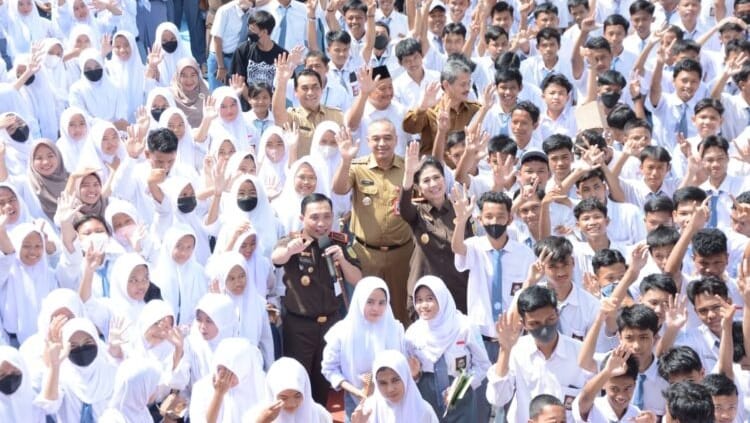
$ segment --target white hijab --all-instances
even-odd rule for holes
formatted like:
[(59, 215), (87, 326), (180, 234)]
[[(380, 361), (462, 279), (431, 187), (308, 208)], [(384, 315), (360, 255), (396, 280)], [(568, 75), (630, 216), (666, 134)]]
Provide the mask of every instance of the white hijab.
[(107, 347), (100, 339), (95, 326), (88, 318), (73, 318), (62, 327), (62, 341), (69, 344), (71, 336), (77, 332), (83, 332), (89, 335), (97, 345), (97, 354), (93, 362), (85, 367), (78, 366), (67, 359), (61, 364), (60, 373), (60, 382), (66, 386), (71, 392), (76, 397), (82, 402), (93, 405), (110, 398), (114, 387), (115, 366), (109, 362), (105, 356)]
[(199, 300), (208, 290), (208, 283), (205, 276), (203, 267), (196, 261), (194, 252), (184, 264), (177, 264), (172, 257), (172, 252), (178, 242), (185, 236), (189, 236), (198, 242), (194, 231), (187, 225), (179, 223), (170, 227), (165, 234), (161, 249), (155, 264), (154, 273), (152, 277), (153, 281), (161, 290), (162, 298), (170, 304), (177, 314), (176, 324), (190, 324), (194, 318), (194, 310)]
[(190, 369), (192, 376), (192, 380), (197, 380), (211, 373), (211, 365), (214, 353), (221, 340), (237, 335), (238, 319), (237, 312), (231, 299), (226, 295), (214, 293), (208, 293), (200, 299), (195, 309), (197, 313), (198, 309), (206, 314), (214, 323), (219, 331), (212, 340), (205, 340), (199, 330), (199, 323), (194, 319), (187, 339), (191, 348)]
[[(73, 51), (76, 47), (76, 41), (81, 35), (85, 35), (89, 40), (89, 47), (94, 48), (99, 39), (95, 37), (93, 30), (89, 26), (83, 25), (74, 25), (71, 30), (66, 41), (66, 45), (64, 51)], [(64, 62), (67, 74), (69, 89), (82, 75), (82, 66), (79, 65), (79, 60), (76, 58), (72, 58), (65, 62)]]
[(18, 54), (31, 52), (32, 42), (41, 40), (54, 34), (48, 34), (51, 23), (40, 16), (38, 10), (33, 2), (29, 15), (21, 15), (18, 10), (18, 0), (9, 0), (7, 8), (7, 25), (5, 32), (9, 45), (8, 53), (13, 57)]
[(178, 107), (171, 106), (165, 109), (160, 118), (158, 124), (159, 128), (168, 128), (169, 121), (173, 116), (177, 115), (181, 118), (185, 128), (184, 135), (178, 141), (178, 145), (176, 163), (180, 163), (197, 171), (201, 165), (196, 152), (196, 145), (193, 137), (191, 128), (186, 116)]
[[(278, 240), (278, 228), (279, 222), (275, 214), (266, 194), (265, 189), (259, 179), (250, 175), (241, 175), (233, 184), (230, 193), (222, 196), (222, 214), (223, 220), (222, 224), (232, 224), (243, 218), (249, 220), (255, 228), (262, 228), (262, 230), (258, 235), (259, 244), (263, 246), (262, 254), (269, 257)], [(251, 212), (244, 212), (237, 206), (238, 193), (241, 186), (245, 181), (250, 181), (255, 187), (257, 198), (257, 205)], [(227, 245), (227, 242), (219, 239), (216, 244)]]
[[(337, 146), (333, 146), (330, 150), (333, 154), (324, 154), (323, 148), (320, 144), (321, 140), (326, 133), (330, 131), (337, 135), (340, 131), (340, 125), (332, 121), (324, 121), (317, 125), (313, 134), (311, 144), (310, 157), (317, 160), (319, 164), (320, 173), (319, 178), (323, 178), (324, 186), (331, 188), (333, 184), (335, 173), (341, 161), (341, 156)], [(339, 218), (343, 215), (351, 210), (351, 195), (341, 195), (331, 192), (329, 197), (331, 198), (333, 204), (334, 218)]]
[[(72, 172), (78, 169), (78, 164), (87, 149), (92, 147), (87, 138), (91, 132), (90, 127), (90, 120), (85, 111), (77, 107), (73, 106), (63, 111), (59, 121), (60, 135), (56, 144), (63, 158), (63, 162), (67, 171)], [(70, 136), (68, 128), (71, 120), (78, 115), (82, 116), (86, 125), (86, 132), (81, 139), (77, 140)], [(91, 163), (83, 163), (87, 166), (91, 166)]]
[(174, 322), (174, 313), (172, 307), (166, 302), (162, 300), (150, 300), (142, 309), (139, 315), (137, 323), (137, 336), (132, 342), (132, 355), (128, 358), (144, 358), (158, 362), (162, 370), (169, 369), (171, 372), (172, 366), (172, 359), (174, 351), (174, 346), (166, 340), (162, 340), (157, 345), (152, 345), (147, 342), (145, 335), (152, 325), (157, 323), (167, 317), (172, 317)]
[(240, 145), (237, 141), (234, 135), (225, 128), (221, 126), (216, 126), (212, 125), (209, 130), (209, 135), (211, 142), (209, 148), (208, 154), (218, 162), (220, 149), (225, 142), (229, 142), (235, 149), (235, 153), (229, 156), (230, 161), (240, 150)]
[[(223, 86), (215, 89), (212, 94), (216, 101), (217, 109), (226, 98), (231, 98), (236, 102), (238, 110), (236, 117), (231, 121), (225, 121), (220, 115), (211, 123), (211, 127), (220, 126), (227, 130), (233, 137), (236, 143), (236, 149), (239, 151), (245, 151), (255, 147), (258, 135), (255, 128), (245, 122), (241, 109), (241, 104), (237, 95), (231, 87)], [(215, 141), (212, 138), (211, 143)]]
[[(0, 188), (4, 188), (10, 190), (16, 198), (17, 202), (17, 209), (18, 209), (16, 222), (12, 223), (6, 222), (6, 231), (10, 232), (17, 226), (23, 223), (32, 223), (34, 220), (28, 207), (22, 196), (19, 195), (19, 192), (14, 185), (7, 182), (0, 182)], [(41, 210), (38, 211), (41, 213)]]
[[(153, 419), (148, 411), (148, 399), (156, 392), (161, 375), (161, 371), (157, 364), (150, 360), (144, 360), (127, 359), (119, 365), (115, 378), (115, 388), (108, 406), (120, 413), (126, 423), (152, 423)], [(102, 420), (107, 420), (103, 415)]]
[(369, 421), (375, 423), (407, 422), (418, 423), (437, 423), (438, 419), (430, 405), (423, 399), (414, 380), (412, 379), (409, 366), (405, 356), (400, 351), (392, 350), (387, 350), (379, 353), (373, 362), (372, 367), (373, 380), (375, 380), (378, 371), (387, 368), (396, 372), (404, 384), (404, 395), (400, 403), (392, 403), (381, 393), (380, 389), (376, 387), (374, 395), (367, 400), (365, 405), (366, 409), (371, 410), (372, 414)]
[[(59, 111), (57, 102), (50, 102), (50, 97), (49, 95), (52, 90), (46, 78), (47, 74), (44, 72), (37, 72), (33, 77), (33, 81), (28, 85), (23, 85), (19, 91), (33, 109), (41, 131), (41, 137), (53, 140), (57, 138), (58, 132)], [(12, 72), (12, 75), (21, 74), (17, 69), (21, 66), (28, 67), (31, 59), (30, 54), (23, 53), (16, 56)]]
[(7, 362), (19, 370), (22, 377), (21, 384), (15, 392), (9, 395), (0, 392), (0, 421), (7, 422), (18, 422), (41, 423), (45, 421), (45, 417), (40, 409), (36, 408), (33, 404), (36, 394), (32, 386), (32, 381), (25, 362), (24, 358), (20, 352), (14, 348), (7, 346), (0, 346), (0, 364)]
[[(288, 160), (289, 147), (286, 142), (283, 131), (280, 127), (273, 125), (266, 129), (260, 139), (257, 151), (257, 175), (264, 182), (266, 189), (272, 189), (279, 192), (283, 189), (285, 183), (289, 165)], [(274, 163), (266, 154), (266, 146), (272, 134), (278, 136), (284, 144), (284, 152), (283, 156), (279, 161)]]
[(226, 280), (231, 270), (235, 267), (241, 267), (248, 275), (244, 257), (236, 252), (226, 252), (216, 255), (212, 261), (209, 271), (213, 279), (217, 280), (221, 291), (231, 299), (235, 306), (239, 320), (238, 329), (239, 336), (248, 339), (255, 345), (259, 345), (264, 328), (264, 325), (268, 324), (265, 307), (267, 301), (257, 291), (254, 283), (248, 279), (244, 291), (240, 296), (236, 296), (226, 289)]
[(240, 423), (243, 415), (246, 411), (263, 400), (265, 377), (260, 350), (245, 339), (241, 338), (227, 338), (220, 342), (214, 354), (213, 372), (205, 377), (211, 379), (220, 365), (231, 371), (237, 378), (239, 382), (237, 386), (230, 388), (223, 400), (218, 421), (224, 423)]
[(105, 210), (104, 218), (111, 230), (112, 228), (113, 237), (126, 251), (131, 252), (134, 250), (127, 239), (123, 239), (115, 230), (113, 223), (114, 223), (114, 216), (118, 214), (124, 214), (130, 217), (136, 226), (139, 224), (139, 215), (134, 205), (127, 201), (115, 198), (109, 199), (109, 201)]
[(407, 331), (406, 335), (412, 342), (417, 349), (417, 354), (422, 355), (425, 360), (435, 364), (446, 350), (453, 344), (460, 333), (463, 326), (468, 323), (467, 317), (456, 309), (455, 301), (442, 280), (435, 276), (422, 276), (415, 284), (412, 297), (416, 302), (416, 293), (420, 287), (426, 287), (432, 292), (438, 304), (438, 311), (435, 317), (429, 320), (419, 319), (411, 325)]
[(68, 98), (68, 91), (70, 83), (68, 76), (68, 72), (61, 57), (52, 67), (50, 62), (45, 59), (50, 55), (49, 52), (56, 44), (60, 47), (64, 54), (65, 49), (63, 43), (59, 40), (55, 38), (48, 38), (43, 41), (43, 50), (45, 53), (45, 58), (41, 71), (45, 74), (45, 78), (49, 81), (49, 87), (54, 95), (56, 100), (63, 105), (67, 104)]
[[(161, 184), (161, 188), (164, 194), (172, 215), (172, 225), (184, 224), (190, 227), (196, 236), (196, 245), (194, 255), (195, 260), (199, 263), (205, 263), (211, 254), (208, 242), (208, 236), (203, 221), (203, 215), (205, 212), (205, 203), (199, 200), (195, 209), (189, 213), (182, 213), (178, 208), (178, 199), (182, 190), (191, 185), (195, 193), (198, 191), (198, 182), (178, 175), (174, 175), (169, 177), (166, 181)], [(165, 233), (160, 231), (167, 229), (159, 227), (156, 232)]]
[(149, 265), (138, 253), (124, 253), (118, 257), (114, 262), (110, 278), (112, 286), (110, 292), (111, 298), (115, 307), (114, 312), (126, 318), (128, 322), (137, 322), (146, 302), (142, 300), (136, 300), (130, 297), (127, 292), (128, 281), (133, 270), (140, 265), (145, 265), (148, 269)]
[(270, 404), (276, 402), (278, 394), (285, 390), (293, 390), (302, 393), (302, 401), (298, 408), (292, 414), (282, 409), (279, 415), (274, 421), (276, 423), (310, 423), (319, 421), (319, 415), (316, 411), (317, 406), (312, 397), (309, 377), (304, 367), (295, 359), (286, 357), (282, 357), (272, 364), (267, 373), (266, 382), (268, 401)]
[(151, 113), (152, 106), (157, 96), (161, 96), (166, 100), (167, 104), (167, 108), (176, 107), (174, 96), (170, 89), (163, 87), (155, 87), (149, 91), (146, 98), (145, 107), (149, 117), (150, 123), (149, 130), (155, 129), (159, 126), (159, 122), (155, 119)]
[(17, 113), (11, 112), (0, 115), (0, 119), (4, 118), (9, 115), (19, 116), (30, 129), (29, 135), (25, 141), (19, 142), (12, 139), (6, 128), (0, 129), (0, 141), (4, 142), (6, 147), (5, 156), (6, 167), (9, 174), (13, 176), (26, 176), (29, 165), (29, 160), (31, 153), (33, 136), (31, 120), (25, 116), (22, 116)]
[[(56, 279), (52, 270), (49, 266), (45, 248), (44, 235), (34, 224), (24, 223), (15, 227), (10, 233), (10, 238), (16, 253), (16, 258), (9, 272), (9, 282), (5, 285), (2, 311), (3, 321), (6, 330), (10, 333), (16, 333), (21, 344), (30, 336), (37, 332), (37, 319), (41, 310), (42, 300), (53, 290), (57, 287)], [(32, 267), (22, 263), (20, 257), (21, 247), (24, 239), (32, 233), (39, 235), (42, 241), (42, 258)]]
[(91, 127), (86, 145), (82, 152), (83, 156), (77, 160), (80, 164), (97, 169), (103, 182), (106, 181), (111, 173), (107, 165), (112, 165), (116, 157), (122, 162), (125, 158), (127, 154), (123, 142), (119, 143), (116, 154), (108, 154), (103, 151), (102, 147), (104, 134), (108, 129), (112, 129), (119, 137), (119, 133), (116, 128), (112, 123), (96, 119)]
[(85, 65), (88, 61), (92, 60), (99, 64), (103, 71), (101, 79), (95, 82), (88, 80), (82, 71), (78, 80), (71, 86), (70, 91), (71, 98), (79, 97), (84, 107), (88, 114), (103, 120), (112, 122), (120, 118), (126, 117), (126, 111), (122, 109), (125, 103), (118, 95), (113, 95), (113, 93), (119, 93), (118, 87), (114, 84), (105, 70), (104, 63), (100, 52), (93, 48), (88, 48), (81, 52), (78, 62), (80, 69), (85, 69)]
[[(126, 98), (127, 110), (127, 120), (134, 123), (137, 108), (143, 104), (145, 88), (145, 68), (138, 53), (138, 48), (134, 35), (127, 31), (120, 30), (116, 32), (113, 38), (113, 45), (117, 37), (122, 37), (126, 39), (130, 47), (131, 54), (127, 60), (123, 61), (117, 55), (113, 53), (111, 57), (107, 62), (106, 68), (111, 78)], [(69, 4), (74, 2), (69, 0)]]
[(316, 185), (312, 192), (324, 194), (327, 196), (330, 194), (324, 183), (324, 178), (322, 178), (319, 163), (308, 155), (299, 159), (292, 164), (290, 168), (281, 194), (272, 203), (279, 219), (284, 227), (285, 233), (302, 230), (302, 222), (299, 217), (301, 214), (301, 202), (304, 196), (298, 193), (295, 188), (296, 176), (302, 166), (307, 165), (311, 167), (313, 172), (316, 176)]
[[(348, 312), (344, 319), (336, 324), (325, 336), (326, 342), (331, 342), (335, 336), (340, 338), (342, 347), (341, 356), (342, 373), (348, 381), (358, 386), (362, 386), (359, 375), (369, 372), (375, 357), (382, 351), (390, 349), (404, 350), (403, 339), (404, 330), (402, 324), (394, 318), (389, 302), (390, 295), (387, 285), (381, 278), (371, 276), (361, 279), (356, 285)], [(366, 318), (364, 313), (368, 298), (377, 288), (384, 291), (386, 295), (386, 308), (384, 313), (377, 322), (369, 322)]]
[[(255, 236), (256, 240), (256, 246), (255, 250), (249, 259), (246, 259), (245, 266), (248, 273), (249, 281), (254, 282), (257, 292), (262, 296), (267, 295), (269, 290), (268, 283), (269, 277), (273, 269), (270, 259), (262, 254), (263, 248), (256, 229), (251, 225), (248, 229), (238, 236), (236, 241), (233, 246), (232, 251), (240, 253), (241, 246), (250, 236)], [(229, 225), (224, 228), (229, 229)]]
[(162, 36), (165, 31), (171, 32), (175, 37), (178, 43), (177, 48), (173, 53), (169, 53), (162, 48), (163, 59), (158, 66), (159, 74), (159, 82), (161, 86), (169, 87), (177, 69), (177, 63), (184, 58), (192, 58), (192, 56), (189, 45), (184, 42), (181, 38), (180, 33), (176, 25), (169, 21), (161, 23), (157, 26), (155, 36), (154, 46), (162, 44)]

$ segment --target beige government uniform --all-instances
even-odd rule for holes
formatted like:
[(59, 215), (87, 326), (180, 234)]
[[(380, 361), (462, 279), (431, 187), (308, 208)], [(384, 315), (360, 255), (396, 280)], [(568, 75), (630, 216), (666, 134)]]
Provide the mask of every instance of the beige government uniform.
[(354, 237), (353, 248), (361, 264), (363, 276), (378, 276), (385, 280), (390, 290), (393, 313), (400, 320), (406, 324), (408, 320), (407, 307), (407, 282), (409, 274), (409, 262), (414, 247), (410, 227), (401, 217), (398, 210), (401, 186), (404, 174), (404, 159), (398, 156), (394, 156), (393, 166), (386, 170), (380, 168), (372, 155), (352, 160), (348, 178), (352, 188), (352, 214), (350, 230)]
[(318, 111), (311, 111), (300, 106), (287, 109), (291, 121), (298, 125), (300, 134), (297, 146), (298, 157), (307, 156), (310, 152), (312, 137), (317, 125), (324, 121), (330, 120), (342, 125), (343, 123), (343, 117), (342, 110), (321, 105)]

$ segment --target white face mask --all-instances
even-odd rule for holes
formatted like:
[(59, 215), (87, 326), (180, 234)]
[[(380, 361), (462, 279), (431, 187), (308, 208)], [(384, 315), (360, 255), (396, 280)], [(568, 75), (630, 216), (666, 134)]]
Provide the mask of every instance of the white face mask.
[(321, 154), (324, 158), (330, 158), (334, 156), (337, 152), (338, 151), (337, 147), (328, 145), (322, 145), (318, 147)]
[(82, 245), (83, 251), (87, 251), (91, 246), (94, 251), (104, 251), (105, 246), (109, 243), (109, 237), (107, 233), (93, 233), (89, 235), (83, 240)]
[(62, 58), (59, 56), (51, 54), (48, 54), (45, 58), (45, 59), (44, 63), (46, 67), (51, 69), (55, 68), (62, 62)]

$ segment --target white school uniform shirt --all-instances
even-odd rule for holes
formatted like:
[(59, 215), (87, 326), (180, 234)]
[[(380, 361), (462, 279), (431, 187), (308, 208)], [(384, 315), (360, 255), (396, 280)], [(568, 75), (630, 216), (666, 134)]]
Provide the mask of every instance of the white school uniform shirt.
[(696, 103), (702, 98), (696, 94), (687, 103), (683, 103), (674, 93), (662, 93), (660, 100), (656, 106), (651, 103), (650, 99), (646, 101), (646, 105), (653, 112), (654, 129), (653, 133), (657, 144), (665, 148), (671, 152), (676, 145), (677, 135), (683, 104), (687, 104), (686, 116), (687, 122), (687, 132), (686, 137), (692, 137), (697, 135), (697, 130), (691, 120), (694, 114), (694, 108)]
[(750, 104), (743, 98), (741, 94), (733, 95), (722, 93), (721, 98), (721, 102), (724, 107), (723, 121), (721, 127), (721, 133), (726, 139), (730, 140), (734, 139), (748, 127), (750, 123)]
[[(462, 271), (470, 269), (467, 288), (468, 292), (467, 299), (469, 320), (480, 328), (481, 335), (493, 338), (497, 336), (494, 322), (491, 296), (495, 257), (493, 253), (493, 248), (487, 236), (475, 236), (465, 240), (466, 250), (466, 255), (456, 254), (454, 262), (457, 270)], [(522, 284), (526, 279), (526, 273), (536, 259), (530, 247), (509, 239), (502, 249), (503, 253), (501, 260), (502, 266), (502, 310), (506, 311), (510, 308), (512, 301), (512, 287), (516, 284)]]
[(609, 199), (606, 204), (610, 223), (607, 229), (607, 234), (612, 243), (625, 244), (634, 244), (646, 237), (645, 229), (643, 212), (639, 208), (632, 204), (615, 202)]
[[(573, 279), (575, 283), (582, 283), (584, 274), (587, 273), (594, 274), (593, 267), (591, 262), (595, 254), (588, 242), (571, 239), (574, 249), (573, 253), (575, 264)], [(626, 257), (627, 249), (625, 243), (616, 243), (610, 239), (609, 249), (617, 250)], [(577, 231), (573, 234), (578, 235)]]
[(572, 405), (572, 410), (573, 418), (575, 423), (609, 423), (630, 422), (641, 412), (636, 406), (629, 404), (621, 419), (618, 417), (613, 410), (605, 394), (596, 398), (591, 409), (588, 414), (588, 419), (582, 419), (579, 406), (579, 398), (575, 399)]
[[(673, 23), (685, 32), (683, 39), (696, 41), (712, 29), (716, 22), (712, 19), (709, 20), (698, 18), (695, 27), (691, 30), (687, 29), (681, 19), (678, 17), (677, 21)], [(702, 47), (708, 50), (716, 51), (721, 49), (721, 45), (717, 32), (706, 41)]]
[(621, 74), (627, 79), (631, 73), (634, 66), (637, 60), (638, 55), (627, 50), (623, 49), (619, 56), (613, 56), (610, 68), (617, 71)]
[(415, 81), (405, 72), (400, 75), (393, 80), (394, 96), (396, 100), (408, 109), (417, 108), (420, 102), (421, 96), (428, 84), (440, 81), (440, 73), (436, 71), (425, 68), (423, 78), (419, 84)]
[(560, 322), (560, 332), (565, 335), (582, 342), (596, 318), (600, 305), (599, 300), (573, 281), (572, 284), (572, 289), (565, 300), (558, 300), (557, 306)]
[(643, 206), (651, 197), (661, 195), (671, 199), (674, 192), (679, 186), (680, 181), (674, 178), (666, 177), (660, 187), (655, 193), (650, 189), (642, 179), (635, 180), (633, 179), (620, 179), (620, 184), (625, 196), (625, 202), (636, 206), (639, 211), (643, 210)]
[(699, 356), (704, 369), (710, 370), (716, 366), (719, 356), (719, 352), (720, 338), (713, 334), (705, 324), (701, 324), (694, 330), (685, 330), (680, 332), (674, 343), (675, 346), (688, 346), (694, 350)]
[[(510, 123), (511, 117), (511, 111), (505, 112), (499, 102), (495, 102), (490, 108), (481, 123), (481, 129), (489, 134), (496, 135), (502, 134), (512, 136)], [(478, 112), (472, 120), (473, 121), (480, 118)]]
[(541, 55), (536, 55), (529, 57), (520, 64), (520, 71), (523, 76), (523, 80), (524, 86), (528, 84), (540, 87), (542, 82), (547, 75), (553, 73), (559, 73), (565, 76), (568, 80), (572, 80), (572, 66), (571, 61), (558, 54), (558, 59), (556, 64), (551, 68), (546, 68)]
[(374, 51), (370, 56), (368, 63), (369, 68), (370, 67), (386, 66), (392, 78), (395, 78), (404, 73), (404, 69), (399, 64), (394, 52), (395, 46), (391, 43), (386, 48), (380, 58), (376, 57)]
[(388, 25), (390, 36), (391, 38), (400, 40), (409, 36), (408, 18), (405, 14), (401, 13), (394, 9), (391, 11), (390, 15), (386, 17), (381, 9), (379, 7), (375, 13), (375, 21), (383, 22)]
[[(352, 100), (345, 88), (338, 83), (331, 83), (331, 79), (327, 79), (325, 85), (322, 89), (320, 103), (323, 105), (330, 108), (335, 108), (344, 111), (348, 109), (351, 106)], [(294, 81), (290, 79), (287, 85), (286, 95), (287, 103), (292, 105), (292, 107), (300, 107), (299, 99), (295, 96)], [(269, 109), (269, 116), (272, 116), (272, 114)]]
[(577, 132), (577, 128), (575, 116), (573, 110), (570, 106), (566, 106), (558, 118), (554, 119), (549, 116), (545, 110), (540, 114), (538, 131), (543, 139), (555, 134), (560, 134), (575, 138)]
[[(488, 381), (486, 397), (493, 406), (502, 406), (511, 402), (506, 419), (510, 422), (524, 422), (528, 420), (528, 411), (531, 400), (539, 394), (549, 394), (555, 396), (566, 404), (570, 404), (591, 377), (591, 373), (579, 367), (577, 360), (582, 344), (578, 341), (564, 335), (560, 335), (557, 345), (550, 358), (546, 359), (536, 346), (533, 337), (526, 335), (520, 338), (510, 354), (508, 374), (504, 377), (497, 376), (495, 368), (496, 364), (490, 367), (487, 373)], [(568, 406), (567, 421), (573, 420)]]
[[(297, 46), (307, 47), (307, 37), (306, 33), (307, 23), (307, 14), (306, 6), (299, 2), (292, 0), (286, 8), (286, 30), (284, 44), (280, 44), (282, 48), (288, 51)], [(282, 18), (284, 20), (284, 6), (276, 0), (272, 0), (268, 5), (268, 10), (273, 16), (275, 20), (275, 25), (271, 35), (272, 40), (278, 44), (280, 39)]]
[[(236, 1), (232, 1), (219, 7), (216, 13), (214, 22), (211, 31), (211, 36), (221, 38), (223, 52), (231, 54), (236, 50), (240, 42), (245, 41), (238, 39), (242, 30), (244, 13)], [(210, 43), (209, 50), (215, 53), (215, 43)]]
[[(372, 122), (383, 119), (386, 119), (394, 123), (397, 137), (397, 141), (395, 149), (395, 154), (404, 157), (407, 141), (411, 137), (404, 131), (402, 123), (407, 111), (405, 107), (393, 99), (386, 109), (382, 110), (377, 109), (368, 101), (366, 102), (358, 130), (357, 131), (359, 140), (367, 140), (367, 129)], [(358, 157), (367, 155), (371, 152), (369, 147), (366, 142), (360, 142)]]
[(709, 180), (698, 186), (702, 189), (709, 195), (718, 195), (719, 199), (716, 205), (717, 219), (717, 228), (725, 230), (731, 229), (731, 218), (730, 214), (733, 203), (731, 196), (747, 191), (750, 187), (750, 182), (745, 178), (729, 175), (727, 175), (718, 187), (712, 186)]

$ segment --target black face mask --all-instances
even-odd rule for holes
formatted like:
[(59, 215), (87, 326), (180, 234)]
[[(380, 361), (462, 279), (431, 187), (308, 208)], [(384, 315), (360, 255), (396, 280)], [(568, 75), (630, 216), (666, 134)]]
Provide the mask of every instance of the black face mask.
[(611, 92), (609, 93), (604, 93), (599, 96), (601, 101), (604, 106), (611, 109), (617, 104), (621, 96), (621, 92)]
[(184, 197), (178, 198), (177, 202), (177, 206), (179, 211), (186, 214), (192, 212), (196, 208), (197, 204), (197, 200), (195, 196)]
[(24, 85), (28, 86), (32, 84), (33, 83), (35, 79), (35, 75), (31, 75), (25, 82)]
[(240, 198), (237, 199), (237, 205), (242, 211), (249, 212), (255, 209), (257, 205), (258, 199), (254, 195), (250, 197)]
[(386, 36), (382, 35), (378, 35), (375, 37), (374, 48), (378, 50), (382, 50), (386, 48), (388, 45), (389, 40)]
[(24, 125), (16, 128), (13, 132), (9, 134), (12, 139), (17, 142), (26, 142), (28, 139), (30, 131), (28, 125)]
[(153, 118), (157, 121), (159, 121), (160, 118), (165, 109), (166, 108), (152, 108), (151, 110), (151, 114)]
[(174, 41), (162, 42), (161, 47), (162, 45), (162, 49), (168, 53), (172, 53), (177, 50), (178, 44), (178, 43), (175, 39)]
[(100, 69), (88, 70), (83, 72), (85, 77), (90, 81), (92, 82), (96, 82), (100, 80), (102, 78), (103, 74), (103, 69), (99, 68)]
[(491, 224), (489, 225), (484, 225), (485, 232), (493, 239), (497, 239), (501, 237), (506, 231), (507, 225), (495, 224)]
[(87, 344), (71, 349), (68, 357), (72, 363), (80, 367), (87, 367), (93, 362), (97, 355), (98, 350), (97, 345), (93, 344)]
[(18, 373), (12, 373), (0, 379), (0, 392), (6, 395), (10, 395), (17, 391), (21, 384), (22, 380), (22, 374)]
[(743, 21), (748, 24), (750, 24), (750, 13), (746, 13), (748, 14), (743, 14), (739, 16), (738, 17)]
[(259, 36), (255, 33), (251, 32), (248, 32), (248, 41), (250, 41), (252, 43), (257, 43), (259, 40)]

